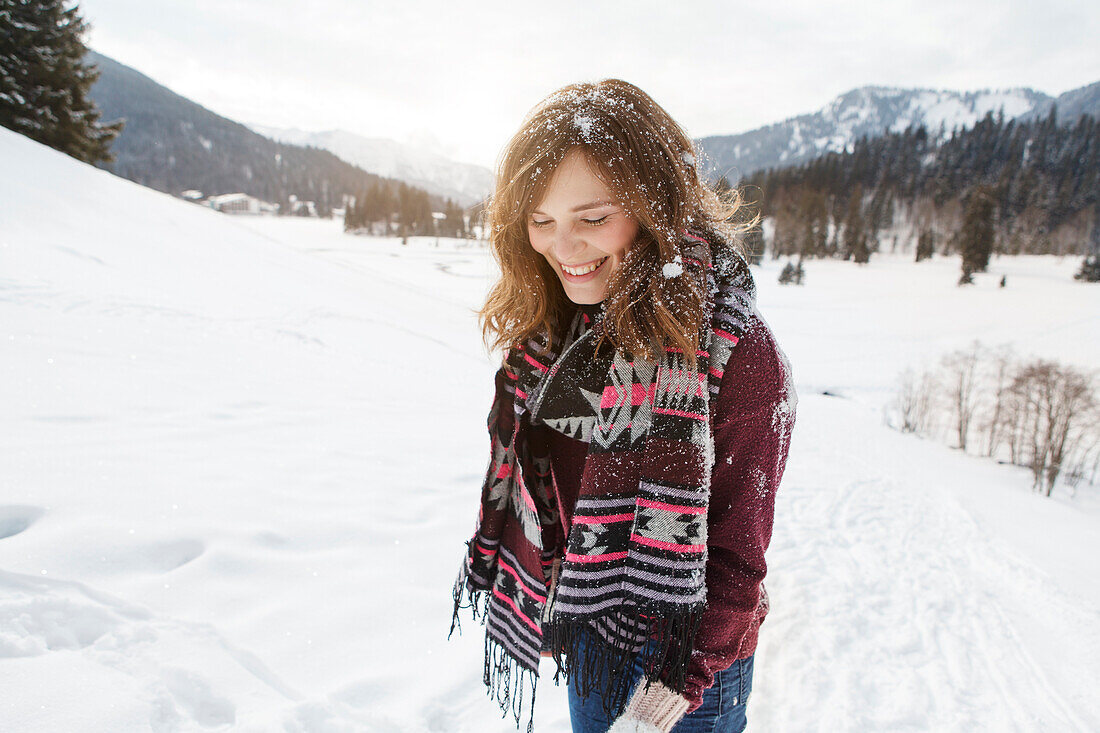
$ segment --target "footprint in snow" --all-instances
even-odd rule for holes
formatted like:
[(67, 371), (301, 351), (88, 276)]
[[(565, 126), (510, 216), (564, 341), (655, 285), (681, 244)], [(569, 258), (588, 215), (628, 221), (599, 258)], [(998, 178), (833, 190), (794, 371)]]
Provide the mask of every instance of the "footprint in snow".
[(22, 505), (5, 505), (0, 507), (0, 539), (11, 537), (19, 534), (25, 531), (45, 513), (44, 509), (36, 506)]
[(230, 700), (215, 693), (206, 679), (196, 673), (180, 668), (167, 668), (162, 670), (161, 679), (176, 703), (183, 708), (189, 718), (203, 727), (210, 728), (236, 724), (236, 706)]

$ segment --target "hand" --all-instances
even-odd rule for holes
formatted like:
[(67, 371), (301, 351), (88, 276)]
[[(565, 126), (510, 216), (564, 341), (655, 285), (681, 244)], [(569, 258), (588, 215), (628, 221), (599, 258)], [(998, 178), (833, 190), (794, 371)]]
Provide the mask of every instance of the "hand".
[(621, 716), (614, 721), (606, 733), (661, 733), (660, 729), (652, 724), (623, 716)]
[(653, 681), (648, 690), (645, 689), (645, 680), (641, 679), (635, 689), (625, 709), (609, 728), (608, 733), (668, 733), (685, 714), (690, 704), (686, 699), (657, 680)]

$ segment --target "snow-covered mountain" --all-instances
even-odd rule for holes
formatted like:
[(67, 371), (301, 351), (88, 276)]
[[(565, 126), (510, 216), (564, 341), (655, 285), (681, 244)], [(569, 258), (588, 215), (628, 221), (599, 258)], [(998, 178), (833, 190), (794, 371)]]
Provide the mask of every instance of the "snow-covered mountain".
[(842, 94), (822, 109), (739, 134), (704, 137), (698, 141), (715, 176), (724, 175), (732, 181), (762, 168), (797, 164), (829, 152), (842, 151), (860, 137), (881, 135), (885, 130), (900, 131), (911, 125), (922, 124), (933, 134), (950, 134), (953, 128), (971, 126), (989, 112), (1003, 111), (1006, 118), (1045, 114), (1053, 103), (1072, 98), (1079, 113), (1097, 110), (1079, 103), (1081, 99), (1096, 96), (1084, 94), (1091, 86), (1067, 92), (1056, 100), (1048, 95), (1028, 88), (966, 92), (867, 86)]
[(249, 124), (252, 130), (271, 139), (287, 143), (316, 147), (330, 151), (338, 157), (371, 173), (403, 181), (440, 195), (452, 198), (466, 206), (482, 200), (490, 193), (493, 183), (493, 175), (489, 168), (455, 161), (433, 152), (386, 138), (367, 137), (341, 130), (313, 132), (292, 128), (288, 129)]
[[(1100, 115), (1100, 80), (1091, 84), (1064, 92), (1057, 97), (1054, 101), (1057, 107), (1057, 119), (1064, 124), (1068, 124), (1077, 120), (1081, 115), (1088, 114), (1094, 116)], [(1033, 115), (1047, 114), (1050, 108), (1045, 106), (1023, 116), (1024, 120)]]

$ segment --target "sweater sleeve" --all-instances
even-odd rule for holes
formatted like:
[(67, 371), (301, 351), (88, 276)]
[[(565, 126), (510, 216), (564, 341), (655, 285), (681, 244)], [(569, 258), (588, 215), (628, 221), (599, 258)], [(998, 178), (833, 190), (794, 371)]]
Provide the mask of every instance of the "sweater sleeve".
[(718, 393), (714, 423), (715, 461), (708, 512), (708, 558), (706, 566), (707, 606), (696, 636), (693, 656), (689, 663), (684, 697), (690, 702), (688, 713), (701, 706), (703, 691), (714, 683), (714, 675), (755, 650), (758, 628), (769, 608), (763, 582), (767, 569), (764, 554), (771, 540), (775, 495), (784, 472), (797, 403), (790, 365), (765, 322), (755, 317), (731, 355)]

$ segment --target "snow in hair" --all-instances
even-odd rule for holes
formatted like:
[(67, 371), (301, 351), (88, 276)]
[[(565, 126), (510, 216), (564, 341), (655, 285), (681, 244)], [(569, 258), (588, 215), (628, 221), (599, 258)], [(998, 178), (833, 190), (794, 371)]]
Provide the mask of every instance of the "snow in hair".
[[(699, 178), (695, 145), (685, 131), (647, 93), (623, 80), (609, 79), (594, 83), (573, 84), (553, 92), (533, 108), (502, 154), (495, 191), (487, 211), (490, 220), (504, 225), (492, 229), (491, 245), (501, 267), (502, 279), (491, 291), (483, 312), (483, 331), (496, 347), (520, 342), (543, 329), (549, 331), (568, 314), (570, 306), (555, 275), (546, 271), (545, 260), (529, 246), (526, 214), (537, 205), (551, 176), (567, 155), (580, 147), (613, 197), (639, 223), (639, 236), (610, 285), (606, 305), (614, 346), (642, 355), (652, 354), (661, 340), (693, 355), (703, 320), (703, 301), (708, 295), (682, 254), (685, 231), (698, 232), (720, 248), (731, 246), (737, 234), (731, 218), (738, 207), (725, 205)], [(720, 268), (721, 255), (714, 262)]]

